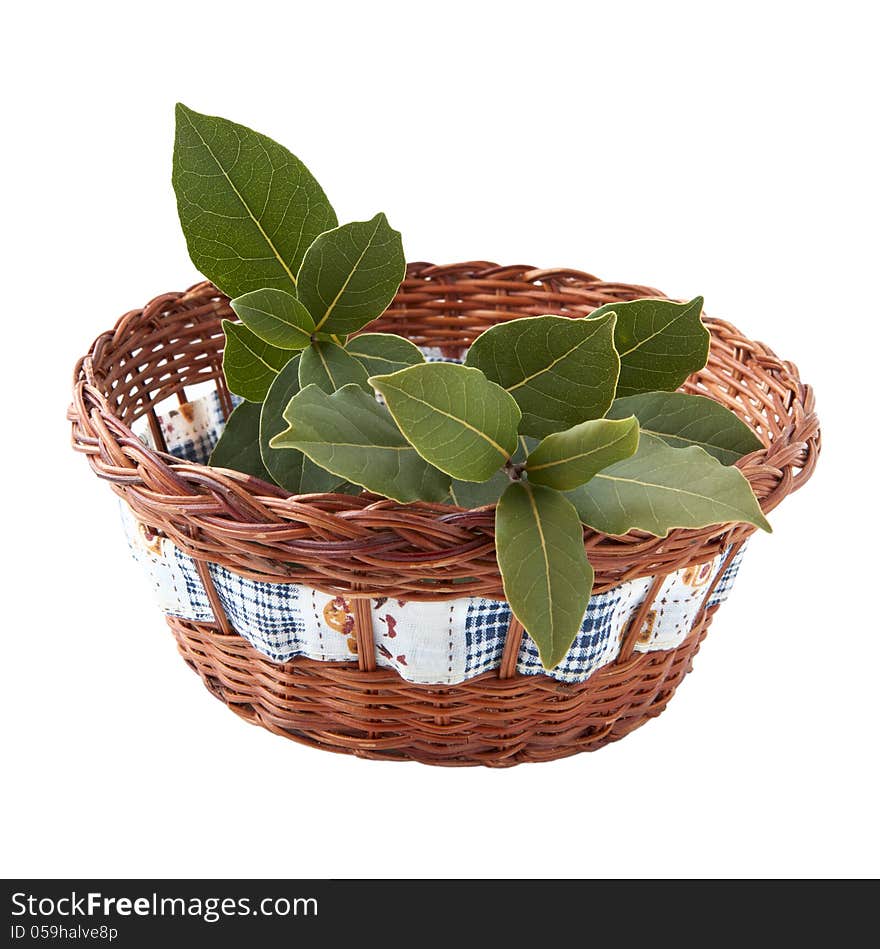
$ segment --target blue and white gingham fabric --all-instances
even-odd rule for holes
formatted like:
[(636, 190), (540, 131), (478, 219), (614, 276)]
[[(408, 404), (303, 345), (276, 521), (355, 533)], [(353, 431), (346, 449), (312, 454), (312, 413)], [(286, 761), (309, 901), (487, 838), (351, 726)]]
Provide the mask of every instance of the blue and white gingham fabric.
[[(619, 651), (622, 633), (630, 614), (629, 610), (620, 610), (625, 591), (617, 588), (595, 596), (590, 599), (582, 626), (567, 655), (551, 674), (556, 678), (568, 682), (583, 682), (597, 669), (612, 661)], [(537, 648), (529, 637), (525, 637), (520, 651), (517, 669), (522, 674), (544, 674)]]
[(745, 550), (745, 544), (736, 554), (725, 570), (717, 584), (708, 601), (707, 607), (719, 605), (725, 601), (729, 593), (733, 587), (741, 565)]
[[(563, 661), (549, 674), (562, 681), (573, 682), (584, 681), (597, 669), (613, 660), (619, 651), (621, 638), (630, 617), (647, 592), (650, 582), (648, 578), (623, 585), (591, 597), (580, 631)], [(507, 602), (470, 598), (465, 619), (465, 679), (496, 668), (500, 662), (511, 614)], [(529, 636), (524, 636), (518, 657), (517, 669), (520, 674), (547, 674), (541, 663), (537, 648)]]
[(465, 673), (468, 678), (498, 667), (500, 663), (506, 634), (511, 618), (511, 610), (506, 602), (473, 597), (468, 598), (464, 624), (465, 642)]
[[(499, 667), (511, 613), (507, 603), (474, 596), (422, 604), (385, 598), (371, 600), (376, 664), (392, 668), (410, 682), (453, 685)], [(296, 584), (267, 583), (248, 579), (214, 563), (208, 568), (230, 625), (257, 650), (277, 663), (303, 656), (321, 660), (354, 661), (357, 646), (353, 633), (354, 615), (351, 601)], [(537, 648), (526, 634), (517, 659), (517, 672), (526, 675), (548, 674), (563, 682), (580, 682), (617, 657), (624, 633), (651, 586), (651, 576), (623, 583), (590, 599), (581, 629), (565, 659), (549, 674), (541, 666)], [(150, 578), (157, 601), (165, 613), (197, 622), (212, 622), (215, 618), (194, 561), (166, 538), (153, 536), (122, 504), (123, 520), (132, 553)], [(726, 557), (726, 552), (708, 563), (685, 568), (666, 578), (647, 615), (635, 648), (640, 652), (674, 649), (689, 633), (709, 587)], [(159, 418), (170, 453), (183, 459), (205, 463), (222, 430), (223, 416), (216, 392)], [(733, 586), (743, 555), (742, 549), (725, 569), (708, 602), (711, 607), (724, 601)], [(140, 437), (150, 441), (146, 429)]]
[[(225, 419), (219, 396), (216, 390), (206, 396), (178, 407), (158, 416), (160, 427), (170, 454), (184, 461), (200, 464), (207, 464), (211, 454), (223, 430)], [(140, 434), (142, 440), (155, 447), (148, 429), (143, 427)], [(242, 400), (239, 396), (231, 395), (232, 406), (237, 406)]]

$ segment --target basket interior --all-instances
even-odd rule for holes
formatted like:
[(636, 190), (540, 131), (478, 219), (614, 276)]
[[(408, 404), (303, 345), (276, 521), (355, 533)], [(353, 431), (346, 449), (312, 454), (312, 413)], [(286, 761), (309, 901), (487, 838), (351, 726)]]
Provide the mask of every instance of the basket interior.
[[(503, 593), (494, 553), (494, 514), (490, 507), (470, 511), (419, 502), (405, 505), (371, 496), (312, 495), (299, 500), (275, 486), (240, 473), (197, 465), (182, 466), (172, 456), (148, 449), (132, 432), (148, 422), (155, 435), (168, 399), (184, 407), (207, 390), (216, 390), (227, 415), (233, 405), (222, 374), (223, 320), (234, 317), (227, 298), (206, 282), (183, 293), (166, 294), (121, 318), (113, 330), (101, 335), (76, 369), (72, 415), (75, 448), (87, 455), (93, 468), (134, 510), (141, 521), (165, 535), (198, 561), (220, 562), (243, 575), (259, 579), (299, 582), (327, 591), (433, 599), (475, 594), (498, 597)], [(445, 266), (413, 263), (390, 309), (367, 330), (397, 332), (445, 357), (458, 357), (481, 332), (496, 323), (526, 316), (553, 314), (581, 317), (604, 304), (662, 294), (649, 287), (602, 282), (588, 274), (567, 270), (546, 271), (478, 262)], [(706, 318), (712, 337), (708, 364), (681, 388), (705, 395), (729, 407), (755, 431), (766, 447), (737, 462), (767, 512), (811, 475), (820, 441), (811, 390), (800, 382), (795, 367), (724, 321)], [(753, 530), (748, 525), (716, 525), (697, 530), (676, 530), (663, 539), (633, 531), (619, 538), (587, 531), (585, 538), (596, 573), (596, 591), (634, 577), (648, 576), (707, 560)]]
[[(166, 308), (158, 306), (126, 334), (116, 334), (115, 344), (104, 351), (99, 376), (104, 394), (114, 404), (116, 417), (129, 427), (150, 409), (161, 410), (167, 399), (182, 404), (215, 389), (228, 399), (222, 368), (224, 337), (221, 320), (236, 319), (227, 298), (205, 283), (178, 298), (169, 295)], [(490, 325), (522, 317), (549, 314), (581, 317), (612, 300), (630, 300), (648, 295), (661, 296), (658, 290), (634, 285), (606, 284), (584, 274), (575, 282), (569, 272), (525, 283), (501, 272), (461, 283), (451, 278), (409, 277), (390, 309), (364, 331), (398, 333), (424, 348), (452, 358), (461, 358), (471, 342)], [(771, 373), (751, 371), (752, 353), (748, 344), (721, 347), (715, 332), (708, 366), (681, 386), (683, 391), (707, 395), (736, 412), (768, 446), (793, 394), (785, 385), (775, 384)], [(706, 320), (712, 330), (716, 322)]]

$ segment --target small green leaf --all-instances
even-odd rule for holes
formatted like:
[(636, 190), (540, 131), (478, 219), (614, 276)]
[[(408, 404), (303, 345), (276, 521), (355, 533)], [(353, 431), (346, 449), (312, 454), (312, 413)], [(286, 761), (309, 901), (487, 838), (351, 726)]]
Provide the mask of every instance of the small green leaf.
[(392, 334), (380, 333), (365, 333), (348, 340), (345, 346), (346, 351), (363, 364), (369, 375), (388, 374), (396, 372), (409, 366), (424, 363), (425, 359), (420, 349), (403, 337)]
[(505, 388), (516, 400), (522, 412), (521, 432), (540, 437), (604, 415), (613, 400), (620, 364), (613, 342), (615, 319), (614, 314), (607, 314), (597, 320), (550, 316), (522, 318), (494, 326), (477, 338), (467, 354), (466, 365), (480, 369), (488, 378)]
[(285, 350), (299, 350), (308, 345), (314, 328), (314, 322), (306, 309), (294, 296), (281, 290), (270, 288), (264, 288), (246, 294), (231, 301), (230, 305), (243, 324), (264, 342)]
[(261, 405), (253, 402), (242, 402), (230, 414), (223, 432), (210, 457), (209, 466), (231, 469), (255, 476), (270, 483), (272, 479), (262, 462), (258, 437)]
[(375, 493), (403, 502), (419, 500), (440, 501), (449, 493), (449, 478), (426, 462), (406, 441), (397, 428), (387, 410), (357, 385), (349, 385), (329, 395), (316, 385), (309, 385), (293, 397), (283, 415), (289, 427), (270, 442), (272, 449), (292, 448), (305, 453), (316, 464)]
[(259, 447), (263, 464), (274, 481), (292, 494), (335, 492), (342, 491), (344, 480), (316, 465), (301, 452), (290, 449), (275, 449), (270, 446), (271, 439), (288, 427), (283, 413), (292, 398), (300, 390), (298, 372), (300, 356), (296, 354), (279, 373), (268, 390), (259, 421)]
[(565, 497), (551, 488), (517, 481), (507, 488), (496, 509), (496, 541), (498, 561), (506, 597), (513, 611), (537, 646), (544, 667), (551, 670), (563, 660), (581, 627), (592, 590), (593, 570), (587, 559), (582, 528), (575, 509)]
[(738, 469), (726, 466), (697, 446), (680, 449), (672, 448), (659, 438), (641, 433), (637, 453), (597, 474), (591, 481), (568, 494), (582, 521), (593, 529), (614, 535), (622, 535), (635, 528), (663, 537), (673, 528), (695, 528), (735, 522), (750, 523), (769, 532), (771, 528), (763, 514), (747, 480)]
[[(500, 469), (487, 481), (478, 483), (455, 479), (451, 482), (449, 502), (459, 507), (471, 509), (496, 503), (510, 484), (511, 480), (506, 469)], [(528, 450), (536, 444), (533, 439), (528, 439), (524, 436), (519, 436), (517, 449), (511, 458), (511, 464), (524, 464)]]
[(611, 311), (617, 315), (614, 340), (620, 359), (620, 373), (616, 396), (621, 397), (651, 391), (676, 389), (692, 373), (704, 367), (708, 358), (710, 335), (701, 319), (703, 297), (697, 297), (686, 304), (659, 299), (646, 299), (608, 304), (590, 314), (589, 320), (607, 316)]
[(354, 383), (362, 387), (365, 391), (370, 392), (367, 372), (361, 363), (333, 342), (316, 341), (304, 350), (300, 363), (299, 378), (301, 389), (312, 384), (318, 385), (325, 393), (330, 393), (346, 385)]
[(454, 479), (450, 486), (449, 503), (459, 507), (471, 509), (497, 503), (511, 481), (504, 469), (500, 469), (485, 482), (473, 482)]
[(262, 402), (272, 382), (280, 370), (291, 359), (291, 352), (274, 347), (262, 340), (243, 325), (225, 319), (222, 324), (226, 339), (223, 357), (223, 370), (230, 391), (251, 402)]
[(380, 213), (368, 222), (353, 222), (328, 231), (317, 238), (307, 251), (298, 275), (298, 297), (311, 313), (319, 330), (343, 334), (353, 333), (381, 315), (392, 300), (405, 274), (406, 265), (400, 233), (390, 227), (384, 214)]
[(478, 370), (451, 363), (432, 363), (413, 366), (392, 374), (370, 377), (370, 383), (384, 398), (402, 433), (424, 459), (455, 478), (472, 481), (487, 481), (507, 460), (517, 448), (517, 427), (521, 414), (515, 400), (502, 388), (489, 380)]
[(638, 418), (642, 431), (659, 437), (672, 447), (678, 448), (697, 445), (726, 465), (732, 464), (745, 455), (764, 447), (754, 432), (730, 410), (711, 399), (702, 396), (673, 392), (651, 392), (616, 399), (608, 413), (607, 418), (619, 419), (634, 415)]
[(246, 127), (218, 117), (204, 115), (177, 104), (172, 182), (176, 193), (179, 216), (191, 258), (197, 268), (231, 298), (269, 286), (292, 291), (296, 284), (296, 275), (307, 249), (320, 234), (337, 225), (336, 215), (319, 184), (298, 158), (273, 140)]
[(636, 450), (639, 439), (639, 424), (635, 417), (618, 421), (600, 419), (584, 422), (565, 431), (549, 435), (529, 454), (526, 465), (529, 481), (564, 491), (572, 489), (587, 482), (599, 471), (632, 455)]

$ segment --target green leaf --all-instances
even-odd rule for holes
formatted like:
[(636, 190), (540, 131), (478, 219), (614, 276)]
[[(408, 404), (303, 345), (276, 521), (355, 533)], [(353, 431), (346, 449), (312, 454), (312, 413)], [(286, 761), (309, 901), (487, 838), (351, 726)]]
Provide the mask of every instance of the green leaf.
[(485, 482), (473, 482), (454, 479), (450, 485), (449, 502), (459, 507), (471, 509), (497, 503), (511, 481), (504, 469), (500, 469)]
[(349, 335), (381, 315), (393, 298), (405, 274), (406, 265), (400, 233), (390, 227), (384, 214), (380, 213), (368, 222), (353, 222), (323, 233), (309, 248), (298, 273), (298, 296), (313, 316), (318, 330)]
[(547, 435), (528, 457), (526, 465), (529, 481), (565, 491), (586, 483), (598, 472), (612, 464), (629, 457), (636, 451), (639, 439), (639, 424), (635, 417), (617, 421), (602, 419), (586, 421), (563, 432)]
[[(504, 492), (511, 482), (506, 469), (500, 469), (487, 481), (478, 483), (455, 479), (451, 482), (449, 502), (457, 506), (470, 509), (497, 503)], [(517, 448), (510, 460), (512, 464), (524, 464), (529, 450), (536, 444), (535, 440), (520, 435)]]
[(353, 383), (362, 387), (365, 391), (370, 392), (367, 372), (361, 363), (333, 342), (315, 341), (304, 351), (300, 362), (299, 379), (301, 388), (314, 384), (329, 393)]
[(432, 363), (413, 366), (392, 374), (370, 377), (370, 383), (383, 397), (401, 432), (423, 458), (455, 478), (472, 481), (487, 481), (507, 460), (517, 448), (517, 428), (520, 412), (515, 400), (499, 386), (489, 380), (478, 370), (451, 363)]
[(710, 335), (701, 320), (703, 297), (697, 297), (687, 303), (677, 303), (669, 300), (647, 299), (608, 304), (594, 311), (587, 320), (600, 318), (614, 312), (617, 316), (614, 340), (620, 359), (620, 373), (616, 396), (621, 397), (651, 391), (676, 389), (692, 373), (704, 367), (708, 358)]
[(291, 352), (270, 345), (242, 325), (225, 319), (222, 324), (226, 339), (223, 357), (223, 370), (230, 391), (251, 402), (262, 402), (272, 382), (280, 370), (291, 359)]
[(260, 454), (264, 465), (274, 481), (292, 494), (337, 492), (343, 489), (344, 480), (316, 465), (302, 453), (289, 448), (275, 449), (270, 446), (271, 439), (289, 427), (282, 414), (299, 388), (298, 371), (300, 358), (298, 354), (281, 370), (269, 389), (259, 418), (259, 440)]
[(357, 385), (351, 384), (329, 395), (314, 384), (304, 388), (292, 398), (284, 413), (288, 428), (271, 440), (271, 447), (277, 449), (292, 448), (305, 453), (316, 464), (375, 493), (403, 502), (419, 500), (440, 501), (449, 493), (449, 478), (426, 462), (404, 439), (386, 409)]
[(261, 404), (243, 401), (231, 413), (221, 436), (213, 450), (209, 460), (209, 466), (232, 469), (255, 476), (270, 483), (272, 479), (261, 460), (259, 440), (259, 431)]
[(587, 559), (581, 525), (574, 507), (563, 495), (550, 488), (517, 481), (507, 488), (496, 509), (496, 541), (498, 561), (506, 597), (513, 611), (537, 646), (544, 667), (551, 670), (565, 657), (582, 624), (592, 590), (593, 570)]
[(613, 400), (619, 369), (619, 360), (613, 344), (615, 318), (611, 313), (597, 319), (574, 319), (558, 316), (543, 316), (517, 319), (491, 327), (475, 340), (466, 357), (466, 365), (480, 369), (488, 378), (505, 388), (516, 400), (522, 412), (521, 432), (540, 437), (604, 415)]
[(172, 176), (181, 224), (194, 265), (231, 298), (268, 286), (293, 291), (297, 273), (307, 249), (319, 235), (338, 224), (336, 216), (321, 187), (298, 158), (266, 136), (225, 119), (196, 113), (178, 102)]
[(641, 433), (637, 453), (597, 474), (591, 481), (568, 494), (582, 521), (597, 530), (614, 535), (623, 535), (634, 528), (664, 537), (672, 527), (695, 528), (734, 522), (750, 523), (767, 531), (771, 530), (747, 481), (738, 469), (726, 466), (697, 446), (680, 449), (672, 448), (659, 438)]
[(763, 444), (754, 432), (730, 410), (707, 397), (681, 393), (652, 392), (616, 399), (608, 413), (607, 418), (619, 419), (634, 415), (638, 418), (642, 431), (659, 437), (673, 448), (697, 445), (726, 465), (732, 464), (745, 455), (763, 448)]
[(350, 339), (345, 345), (345, 350), (363, 364), (369, 375), (389, 374), (413, 365), (424, 363), (425, 359), (420, 349), (403, 337), (392, 334), (380, 333), (365, 333)]
[(231, 301), (230, 305), (243, 324), (264, 342), (285, 350), (300, 350), (309, 344), (314, 327), (314, 322), (305, 307), (292, 295), (284, 291), (271, 288), (265, 288), (245, 294)]

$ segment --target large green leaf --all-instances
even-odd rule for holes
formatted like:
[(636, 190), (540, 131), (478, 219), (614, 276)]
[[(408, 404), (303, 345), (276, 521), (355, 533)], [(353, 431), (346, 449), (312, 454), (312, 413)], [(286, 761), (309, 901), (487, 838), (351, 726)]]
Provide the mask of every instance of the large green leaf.
[(272, 288), (264, 288), (243, 295), (232, 300), (230, 305), (243, 324), (262, 340), (276, 347), (287, 350), (299, 350), (308, 345), (314, 330), (314, 322), (305, 307), (292, 295), (284, 291)]
[(240, 323), (224, 320), (222, 324), (226, 339), (223, 356), (223, 368), (228, 387), (234, 393), (251, 402), (262, 402), (272, 382), (280, 370), (291, 359), (292, 351), (279, 349), (265, 342)]
[(551, 670), (565, 657), (582, 624), (592, 590), (593, 570), (586, 557), (582, 528), (576, 510), (565, 497), (551, 488), (517, 481), (507, 488), (496, 509), (496, 548), (505, 594), (513, 611), (537, 646), (544, 667)]
[(607, 418), (621, 419), (634, 414), (638, 419), (643, 432), (660, 437), (669, 445), (678, 448), (697, 445), (726, 465), (732, 464), (741, 457), (763, 447), (762, 442), (749, 427), (727, 408), (704, 396), (672, 392), (652, 392), (616, 399), (608, 413)]
[(726, 466), (697, 446), (680, 449), (672, 448), (659, 438), (642, 433), (636, 454), (596, 474), (591, 481), (568, 494), (582, 521), (597, 530), (617, 536), (636, 528), (662, 537), (675, 527), (694, 528), (733, 522), (746, 522), (767, 530), (771, 530), (746, 479), (738, 469)]
[(303, 353), (300, 361), (299, 378), (301, 388), (314, 384), (329, 393), (353, 383), (362, 387), (365, 391), (370, 392), (367, 371), (360, 362), (335, 343), (327, 341), (314, 341)]
[(300, 389), (298, 377), (299, 358), (298, 354), (281, 370), (269, 389), (259, 418), (259, 444), (262, 461), (274, 481), (292, 494), (336, 492), (344, 489), (345, 480), (316, 465), (306, 456), (300, 452), (289, 448), (281, 449), (272, 448), (269, 443), (274, 436), (287, 429), (288, 425), (282, 414), (293, 397)]
[(210, 457), (209, 464), (214, 467), (228, 468), (252, 475), (271, 483), (273, 479), (262, 463), (259, 442), (259, 425), (262, 406), (258, 403), (242, 402), (230, 414), (223, 432)]
[(345, 346), (346, 351), (363, 364), (369, 375), (389, 374), (413, 365), (424, 363), (425, 359), (420, 349), (408, 340), (400, 336), (383, 333), (365, 333), (348, 340)]
[(708, 358), (710, 335), (701, 320), (703, 297), (697, 297), (686, 304), (659, 299), (646, 299), (608, 304), (591, 313), (590, 319), (598, 319), (613, 311), (617, 317), (614, 340), (620, 359), (620, 373), (617, 389), (618, 397), (659, 390), (673, 391), (692, 373), (704, 367)]
[(299, 298), (311, 313), (319, 330), (340, 334), (353, 333), (381, 315), (393, 298), (405, 274), (406, 265), (400, 233), (390, 227), (384, 214), (380, 213), (368, 222), (353, 222), (328, 231), (315, 240), (306, 253), (297, 278)]
[(319, 184), (296, 157), (276, 142), (246, 127), (218, 117), (203, 115), (177, 104), (172, 180), (177, 198), (179, 216), (191, 258), (197, 268), (231, 298), (268, 286), (292, 291), (296, 284), (296, 275), (307, 249), (320, 234), (337, 225), (336, 215)]
[(271, 440), (271, 447), (277, 449), (291, 448), (303, 452), (318, 465), (375, 493), (403, 502), (418, 500), (441, 501), (448, 495), (449, 478), (426, 462), (405, 440), (386, 409), (357, 385), (349, 385), (331, 394), (312, 384), (293, 397), (284, 413), (289, 427)]
[(370, 377), (370, 383), (382, 395), (401, 431), (422, 457), (454, 478), (472, 481), (487, 481), (517, 449), (517, 427), (521, 414), (515, 400), (502, 388), (489, 380), (478, 370), (451, 363), (432, 363), (413, 366), (392, 374)]
[(596, 419), (584, 422), (565, 431), (546, 436), (529, 455), (526, 465), (529, 481), (565, 491), (586, 483), (598, 472), (612, 464), (629, 457), (636, 451), (639, 439), (639, 424), (635, 417), (621, 420)]
[(466, 364), (479, 369), (491, 380), (505, 388), (516, 400), (522, 412), (521, 432), (540, 437), (604, 415), (613, 400), (619, 371), (619, 360), (613, 344), (615, 316), (607, 314), (597, 320), (575, 319), (558, 316), (543, 316), (518, 319), (492, 327), (475, 340), (466, 357)]

